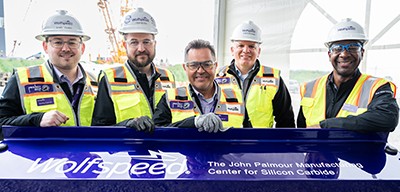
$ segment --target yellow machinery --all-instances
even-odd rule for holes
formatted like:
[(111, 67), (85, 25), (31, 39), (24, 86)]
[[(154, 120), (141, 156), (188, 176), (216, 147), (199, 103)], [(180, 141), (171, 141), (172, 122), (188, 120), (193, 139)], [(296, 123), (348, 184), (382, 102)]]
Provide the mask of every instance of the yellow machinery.
[[(116, 29), (113, 25), (112, 20), (110, 15), (109, 2), (106, 0), (99, 0), (98, 4), (97, 4), (101, 11), (103, 15), (105, 21), (106, 27), (105, 31), (108, 35), (109, 41), (111, 46), (110, 47), (110, 51), (112, 59), (112, 63), (123, 63), (126, 59), (127, 58), (125, 50), (123, 46), (122, 41), (116, 33)], [(121, 2), (120, 13), (121, 19), (124, 15), (124, 14), (131, 10), (130, 6), (129, 5), (129, 0), (122, 0)], [(99, 63), (108, 63), (106, 59), (102, 59), (99, 55), (97, 61)]]

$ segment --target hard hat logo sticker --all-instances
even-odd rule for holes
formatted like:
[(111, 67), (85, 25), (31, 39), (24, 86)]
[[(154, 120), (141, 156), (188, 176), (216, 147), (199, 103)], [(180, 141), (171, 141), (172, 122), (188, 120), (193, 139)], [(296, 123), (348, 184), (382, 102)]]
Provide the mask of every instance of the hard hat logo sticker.
[(356, 30), (356, 28), (352, 26), (347, 26), (349, 27), (339, 28), (338, 27), (338, 31), (345, 31)]
[(241, 31), (245, 34), (248, 34), (255, 35), (256, 31), (253, 29), (244, 29)]
[(66, 21), (56, 21), (55, 20), (54, 25), (72, 25), (74, 24), (70, 21), (68, 20)]
[(125, 19), (125, 24), (127, 24), (133, 22), (140, 22), (144, 23), (149, 22), (151, 21), (146, 17), (140, 17), (142, 18), (138, 17), (133, 18), (129, 16)]

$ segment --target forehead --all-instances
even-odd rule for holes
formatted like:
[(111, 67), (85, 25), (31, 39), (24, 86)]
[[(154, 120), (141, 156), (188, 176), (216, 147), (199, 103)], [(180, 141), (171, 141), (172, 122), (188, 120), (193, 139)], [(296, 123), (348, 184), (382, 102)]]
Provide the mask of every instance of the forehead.
[(190, 49), (188, 52), (188, 56), (187, 56), (189, 61), (201, 61), (210, 60), (214, 59), (212, 57), (211, 51), (207, 48), (202, 48), (198, 49)]
[(129, 33), (125, 35), (125, 37), (127, 40), (136, 39), (140, 40), (143, 39), (154, 39), (154, 35), (153, 34), (145, 33)]

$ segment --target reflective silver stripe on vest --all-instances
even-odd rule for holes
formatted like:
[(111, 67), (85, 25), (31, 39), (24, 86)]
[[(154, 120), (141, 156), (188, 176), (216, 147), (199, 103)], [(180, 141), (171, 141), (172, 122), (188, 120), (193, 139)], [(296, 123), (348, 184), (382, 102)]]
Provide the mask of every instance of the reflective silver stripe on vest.
[(39, 66), (35, 66), (27, 68), (29, 69), (28, 72), (29, 70), (28, 74), (29, 72), (28, 80), (29, 78), (38, 77), (42, 77), (43, 79), (43, 76), (42, 76), (40, 68), (42, 67)]
[(223, 92), (226, 97), (227, 98), (231, 98), (235, 99), (236, 98), (234, 93), (233, 89), (229, 88), (226, 88), (222, 90)]
[(367, 108), (368, 104), (368, 101), (370, 96), (370, 92), (372, 87), (377, 79), (378, 78), (372, 77), (368, 79), (363, 83), (361, 90), (361, 92), (358, 105), (359, 108)]
[[(271, 68), (264, 66), (262, 66), (260, 67), (264, 68), (262, 73), (263, 73), (261, 77), (257, 76), (254, 79), (252, 83), (253, 84), (261, 84), (262, 79), (265, 78), (275, 78), (274, 74), (273, 73), (273, 68)], [(273, 85), (277, 86), (278, 88), (279, 84), (279, 79), (277, 79), (274, 83)], [(268, 75), (268, 77), (263, 77), (263, 75)], [(271, 85), (273, 84), (268, 84)]]
[(119, 66), (114, 68), (115, 70), (114, 78), (119, 78), (123, 79), (127, 77), (125, 75), (125, 71), (123, 67), (123, 66)]
[[(111, 89), (110, 91), (114, 93), (123, 92), (133, 92), (141, 89), (136, 84), (136, 82), (119, 82), (121, 84), (116, 84), (110, 85), (111, 87), (115, 86), (122, 87), (128, 87), (133, 85), (134, 87), (134, 89), (126, 89), (126, 88), (122, 90), (115, 90)], [(122, 66), (118, 66), (113, 68), (115, 70), (114, 79), (118, 78), (121, 79), (127, 79), (128, 80), (125, 74), (125, 68)]]
[(158, 69), (158, 72), (162, 75), (159, 77), (165, 77), (169, 79), (168, 74), (167, 75), (166, 70), (162, 69)]
[(317, 78), (316, 80), (314, 80), (308, 83), (307, 82), (305, 86), (305, 90), (304, 97), (312, 98), (310, 97), (312, 97), (313, 89), (315, 85), (318, 80)]
[(185, 87), (180, 87), (178, 88), (177, 89), (177, 96), (182, 97), (188, 97), (187, 92)]
[[(234, 99), (238, 100), (237, 99), (235, 96), (233, 89), (229, 88), (224, 88), (226, 89), (222, 89), (223, 95), (221, 96), (225, 97), (226, 101), (228, 99)], [(225, 102), (225, 104), (221, 104), (219, 98), (218, 102), (217, 107), (215, 111), (215, 112), (219, 111), (226, 112), (228, 111), (227, 106), (228, 104), (229, 106), (229, 102)], [(244, 110), (243, 105), (240, 110), (242, 111)], [(236, 102), (235, 104), (237, 104)]]
[[(169, 77), (166, 71), (167, 70), (162, 69), (158, 69), (158, 72), (162, 75), (155, 81), (154, 86), (155, 84), (155, 89), (158, 90), (162, 90), (163, 88), (160, 80), (164, 78), (168, 78), (169, 80)], [(169, 87), (172, 88), (174, 87)]]
[(264, 70), (263, 69), (263, 74), (266, 74), (273, 75), (273, 69), (265, 66), (263, 66)]

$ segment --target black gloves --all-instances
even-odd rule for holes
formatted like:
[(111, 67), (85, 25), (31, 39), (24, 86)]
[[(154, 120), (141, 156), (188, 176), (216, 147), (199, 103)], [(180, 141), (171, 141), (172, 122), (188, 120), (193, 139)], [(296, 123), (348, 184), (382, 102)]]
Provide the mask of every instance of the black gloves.
[(133, 118), (129, 120), (128, 121), (126, 124), (127, 127), (136, 129), (138, 131), (153, 132), (155, 127), (154, 123), (150, 117), (146, 116), (140, 116), (142, 117)]

